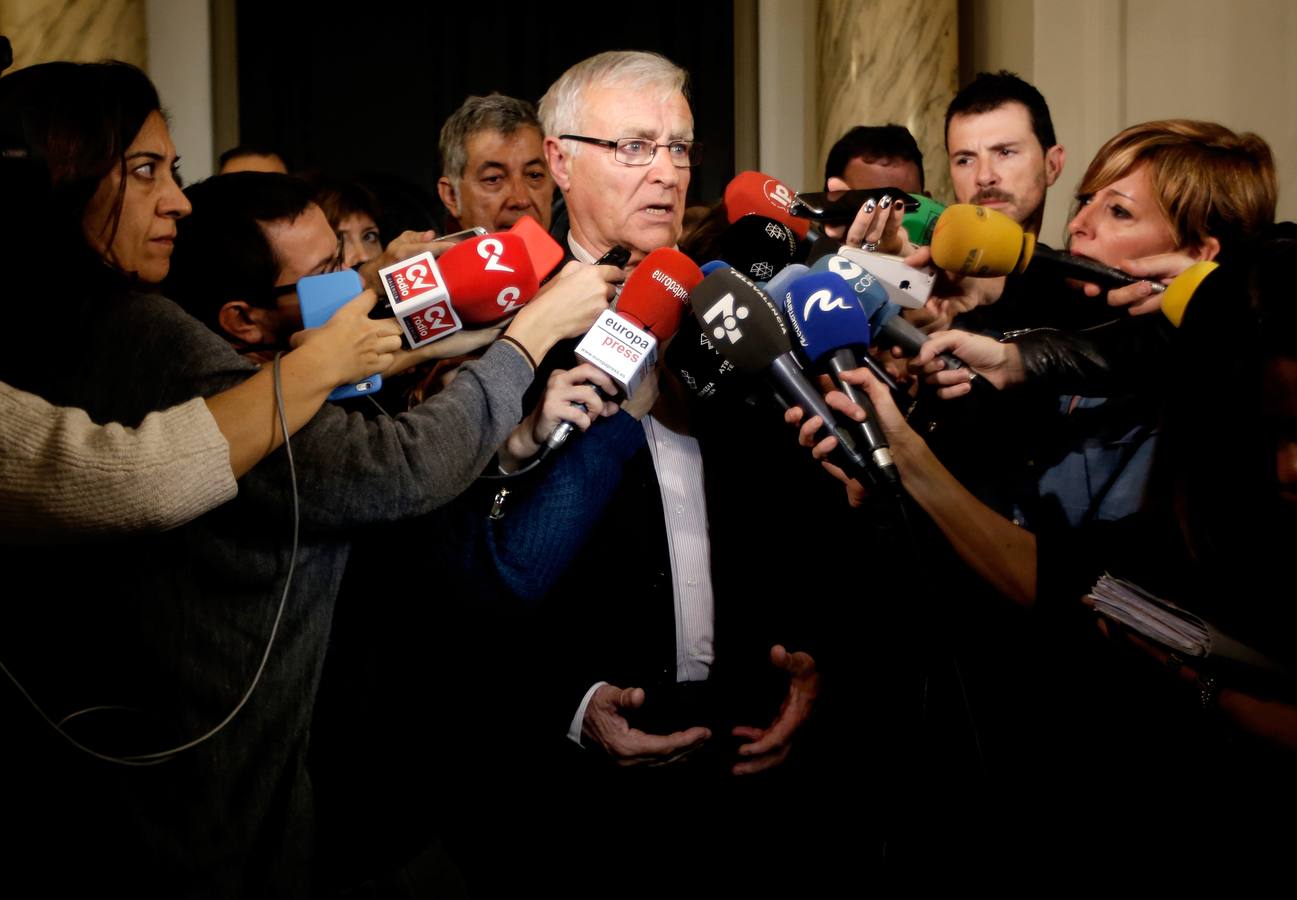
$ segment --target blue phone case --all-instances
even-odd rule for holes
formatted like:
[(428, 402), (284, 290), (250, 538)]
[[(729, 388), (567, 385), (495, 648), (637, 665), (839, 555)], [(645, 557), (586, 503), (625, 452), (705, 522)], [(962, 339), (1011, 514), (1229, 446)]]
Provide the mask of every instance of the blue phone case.
[[(338, 309), (363, 291), (364, 287), (359, 275), (353, 270), (347, 270), (321, 275), (304, 277), (297, 282), (297, 290), (303, 322), (306, 328), (319, 327), (329, 320)], [(376, 392), (382, 387), (382, 374), (375, 374), (355, 384), (338, 386), (330, 394), (328, 399), (335, 400), (355, 397)]]

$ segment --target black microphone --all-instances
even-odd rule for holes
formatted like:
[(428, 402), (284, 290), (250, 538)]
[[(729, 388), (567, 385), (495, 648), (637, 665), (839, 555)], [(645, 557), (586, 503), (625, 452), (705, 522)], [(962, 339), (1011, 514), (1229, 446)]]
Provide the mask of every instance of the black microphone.
[(737, 271), (754, 281), (767, 282), (788, 264), (797, 261), (801, 251), (800, 242), (795, 232), (783, 223), (760, 215), (745, 215), (728, 227), (719, 237), (717, 243), (718, 255)]
[(806, 417), (819, 416), (823, 423), (818, 432), (819, 439), (833, 435), (839, 440), (829, 459), (853, 476), (869, 478), (868, 461), (860, 452), (850, 434), (841, 427), (819, 392), (808, 381), (794, 355), (787, 326), (771, 299), (750, 280), (733, 269), (713, 271), (691, 293), (690, 302), (704, 335), (723, 356), (742, 372), (766, 373), (785, 402), (801, 407)]

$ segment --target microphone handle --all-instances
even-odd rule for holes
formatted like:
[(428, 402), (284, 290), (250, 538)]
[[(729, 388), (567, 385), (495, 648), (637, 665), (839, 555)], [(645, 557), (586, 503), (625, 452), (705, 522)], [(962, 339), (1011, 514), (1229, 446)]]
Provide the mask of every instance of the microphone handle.
[(876, 409), (868, 395), (861, 387), (841, 379), (842, 373), (859, 367), (857, 356), (851, 348), (840, 348), (828, 358), (828, 365), (835, 382), (847, 397), (862, 408), (866, 414), (865, 422), (851, 423), (859, 430), (870, 459), (885, 483), (895, 486), (901, 481), (890, 451), (890, 446), (883, 432)]
[[(883, 347), (899, 346), (906, 356), (912, 357), (918, 353), (921, 346), (928, 341), (928, 336), (899, 314), (891, 317), (879, 330), (876, 343)], [(964, 362), (948, 352), (938, 355), (946, 364), (947, 369), (960, 369), (965, 367)]]
[[(550, 453), (556, 450), (563, 445), (571, 434), (577, 429), (572, 422), (562, 421), (553, 429), (543, 445), (543, 452)], [(601, 400), (606, 398), (603, 391), (596, 385), (590, 384)], [(573, 403), (572, 405), (578, 407), (584, 412), (590, 411), (584, 403)]]
[(823, 398), (807, 379), (790, 351), (775, 357), (767, 371), (776, 388), (790, 403), (801, 407), (806, 417), (819, 416), (823, 423), (818, 433), (819, 440), (832, 435), (838, 439), (838, 445), (829, 455), (829, 460), (857, 479), (863, 476), (868, 479), (869, 468), (867, 460), (861, 455), (849, 433), (840, 427)]
[(1038, 259), (1069, 276), (1097, 284), (1101, 287), (1108, 289), (1126, 286), (1149, 280), (1153, 287), (1154, 292), (1162, 292), (1166, 287), (1159, 282), (1135, 276), (1087, 257), (1076, 256), (1038, 245), (1032, 259)]

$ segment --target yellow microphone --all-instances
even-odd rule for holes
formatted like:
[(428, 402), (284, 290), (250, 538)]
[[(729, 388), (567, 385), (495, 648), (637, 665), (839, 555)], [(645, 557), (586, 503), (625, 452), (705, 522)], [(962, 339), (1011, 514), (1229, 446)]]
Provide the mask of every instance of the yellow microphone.
[(930, 246), (934, 263), (942, 269), (976, 277), (994, 277), (1023, 271), (1031, 260), (1035, 246), (1035, 238), (1010, 217), (989, 208), (968, 204), (956, 204), (948, 207), (939, 218), (934, 229)]
[(1205, 278), (1212, 272), (1219, 268), (1219, 264), (1213, 261), (1199, 261), (1174, 278), (1166, 288), (1161, 305), (1161, 311), (1177, 329), (1182, 323), (1185, 312), (1191, 299)]

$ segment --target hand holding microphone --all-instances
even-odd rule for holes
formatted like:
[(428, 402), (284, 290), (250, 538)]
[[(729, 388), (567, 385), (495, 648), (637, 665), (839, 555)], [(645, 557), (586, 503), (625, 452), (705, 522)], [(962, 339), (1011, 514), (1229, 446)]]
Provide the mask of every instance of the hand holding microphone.
[[(1160, 309), (1164, 292), (1158, 288), (1169, 283), (1200, 260), (1185, 253), (1174, 252), (1136, 259), (1120, 261), (1122, 270), (1143, 280), (1127, 286), (1110, 289), (1107, 294), (1107, 304), (1116, 307), (1125, 307), (1128, 313), (1133, 316), (1146, 314)], [(1088, 296), (1098, 296), (1103, 290), (1093, 283), (1085, 283), (1084, 290)]]
[[(937, 387), (940, 399), (953, 399), (968, 393), (972, 390), (973, 369), (998, 389), (1022, 383), (1026, 378), (1019, 349), (1013, 343), (1003, 343), (987, 336), (952, 329), (931, 335), (911, 361), (911, 367), (924, 373), (926, 382)], [(952, 354), (967, 364), (967, 368), (949, 369), (941, 356), (947, 353)]]
[(533, 362), (538, 364), (558, 341), (583, 335), (598, 317), (607, 311), (610, 300), (615, 296), (617, 286), (625, 277), (621, 269), (609, 266), (592, 266), (573, 261), (569, 263), (515, 317), (504, 334), (522, 345), (530, 355)]
[[(909, 426), (893, 400), (889, 389), (866, 368), (842, 373), (843, 380), (864, 390), (875, 407), (877, 420), (890, 447), (900, 475), (911, 492), (925, 487), (920, 481), (910, 485), (910, 474), (919, 470), (911, 463), (925, 453), (931, 455), (925, 443)], [(785, 422), (799, 427), (799, 443), (804, 447), (811, 448), (813, 457), (818, 460), (830, 474), (844, 484), (849, 504), (854, 507), (861, 505), (869, 493), (855, 474), (843, 469), (834, 458), (839, 443), (835, 435), (825, 436), (818, 416), (809, 414), (796, 406), (785, 412)], [(825, 404), (845, 420), (864, 422), (867, 417), (865, 411), (840, 391), (832, 391), (825, 396)]]
[(772, 300), (751, 281), (732, 269), (714, 271), (694, 289), (689, 299), (705, 337), (725, 359), (741, 371), (766, 374), (785, 404), (800, 407), (819, 419), (821, 432), (839, 439), (833, 456), (839, 464), (854, 473), (866, 474), (870, 463), (850, 436), (840, 427), (817, 389), (807, 380), (794, 356), (786, 324)]
[(612, 415), (618, 411), (618, 403), (603, 400), (602, 396), (616, 395), (616, 387), (609, 376), (594, 365), (585, 363), (568, 370), (555, 370), (550, 376), (545, 390), (535, 410), (514, 429), (499, 450), (498, 457), (501, 469), (507, 472), (515, 470), (538, 452), (550, 434), (564, 422), (583, 432), (591, 426), (595, 418)]
[(873, 465), (873, 470), (884, 484), (897, 485), (898, 478), (886, 439), (877, 422), (877, 415), (868, 397), (842, 378), (844, 372), (860, 368), (858, 354), (867, 355), (871, 335), (868, 319), (846, 281), (829, 271), (803, 275), (774, 295), (775, 302), (782, 302), (787, 318), (799, 340), (803, 354), (810, 364), (829, 374), (839, 389), (866, 412), (867, 416), (863, 422), (854, 423), (853, 434), (859, 446)]
[(399, 327), (391, 319), (372, 319), (367, 316), (377, 299), (373, 291), (365, 290), (344, 304), (322, 325), (294, 333), (290, 338), (290, 344), (298, 355), (318, 360), (310, 368), (322, 373), (331, 386), (339, 386), (360, 381), (376, 372), (385, 373), (392, 364), (401, 344)]
[[(669, 248), (661, 248), (650, 253), (640, 262), (626, 282), (615, 311), (604, 310), (594, 321), (576, 349), (578, 358), (599, 368), (612, 382), (616, 393), (633, 396), (644, 380), (654, 377), (653, 370), (658, 358), (658, 344), (670, 338), (679, 326), (690, 291), (703, 277), (696, 265), (679, 251)], [(563, 422), (545, 440), (545, 452), (549, 453), (563, 444), (575, 428), (570, 422)]]
[[(1002, 342), (983, 336), (952, 330), (935, 335), (920, 349), (913, 362), (925, 371), (928, 383), (939, 386), (938, 395), (946, 400), (968, 392), (970, 376), (967, 370), (949, 371), (937, 354), (952, 351), (999, 389), (1026, 382), (1028, 375), (1022, 347), (1015, 340)], [(1185, 312), (1202, 282), (1218, 267), (1213, 261), (1197, 261), (1181, 254), (1166, 254), (1146, 259), (1149, 270), (1178, 271), (1163, 293), (1155, 295), (1156, 306), (1174, 326), (1179, 327)], [(1081, 333), (1052, 332), (1029, 336), (1053, 345), (1052, 354), (1079, 356), (1096, 352), (1103, 358), (1102, 340), (1117, 336), (1115, 329), (1134, 328), (1134, 323), (1123, 321)], [(1043, 358), (1038, 350), (1035, 356), (1037, 369)], [(1025, 335), (1019, 339), (1025, 342), (1030, 338)]]

